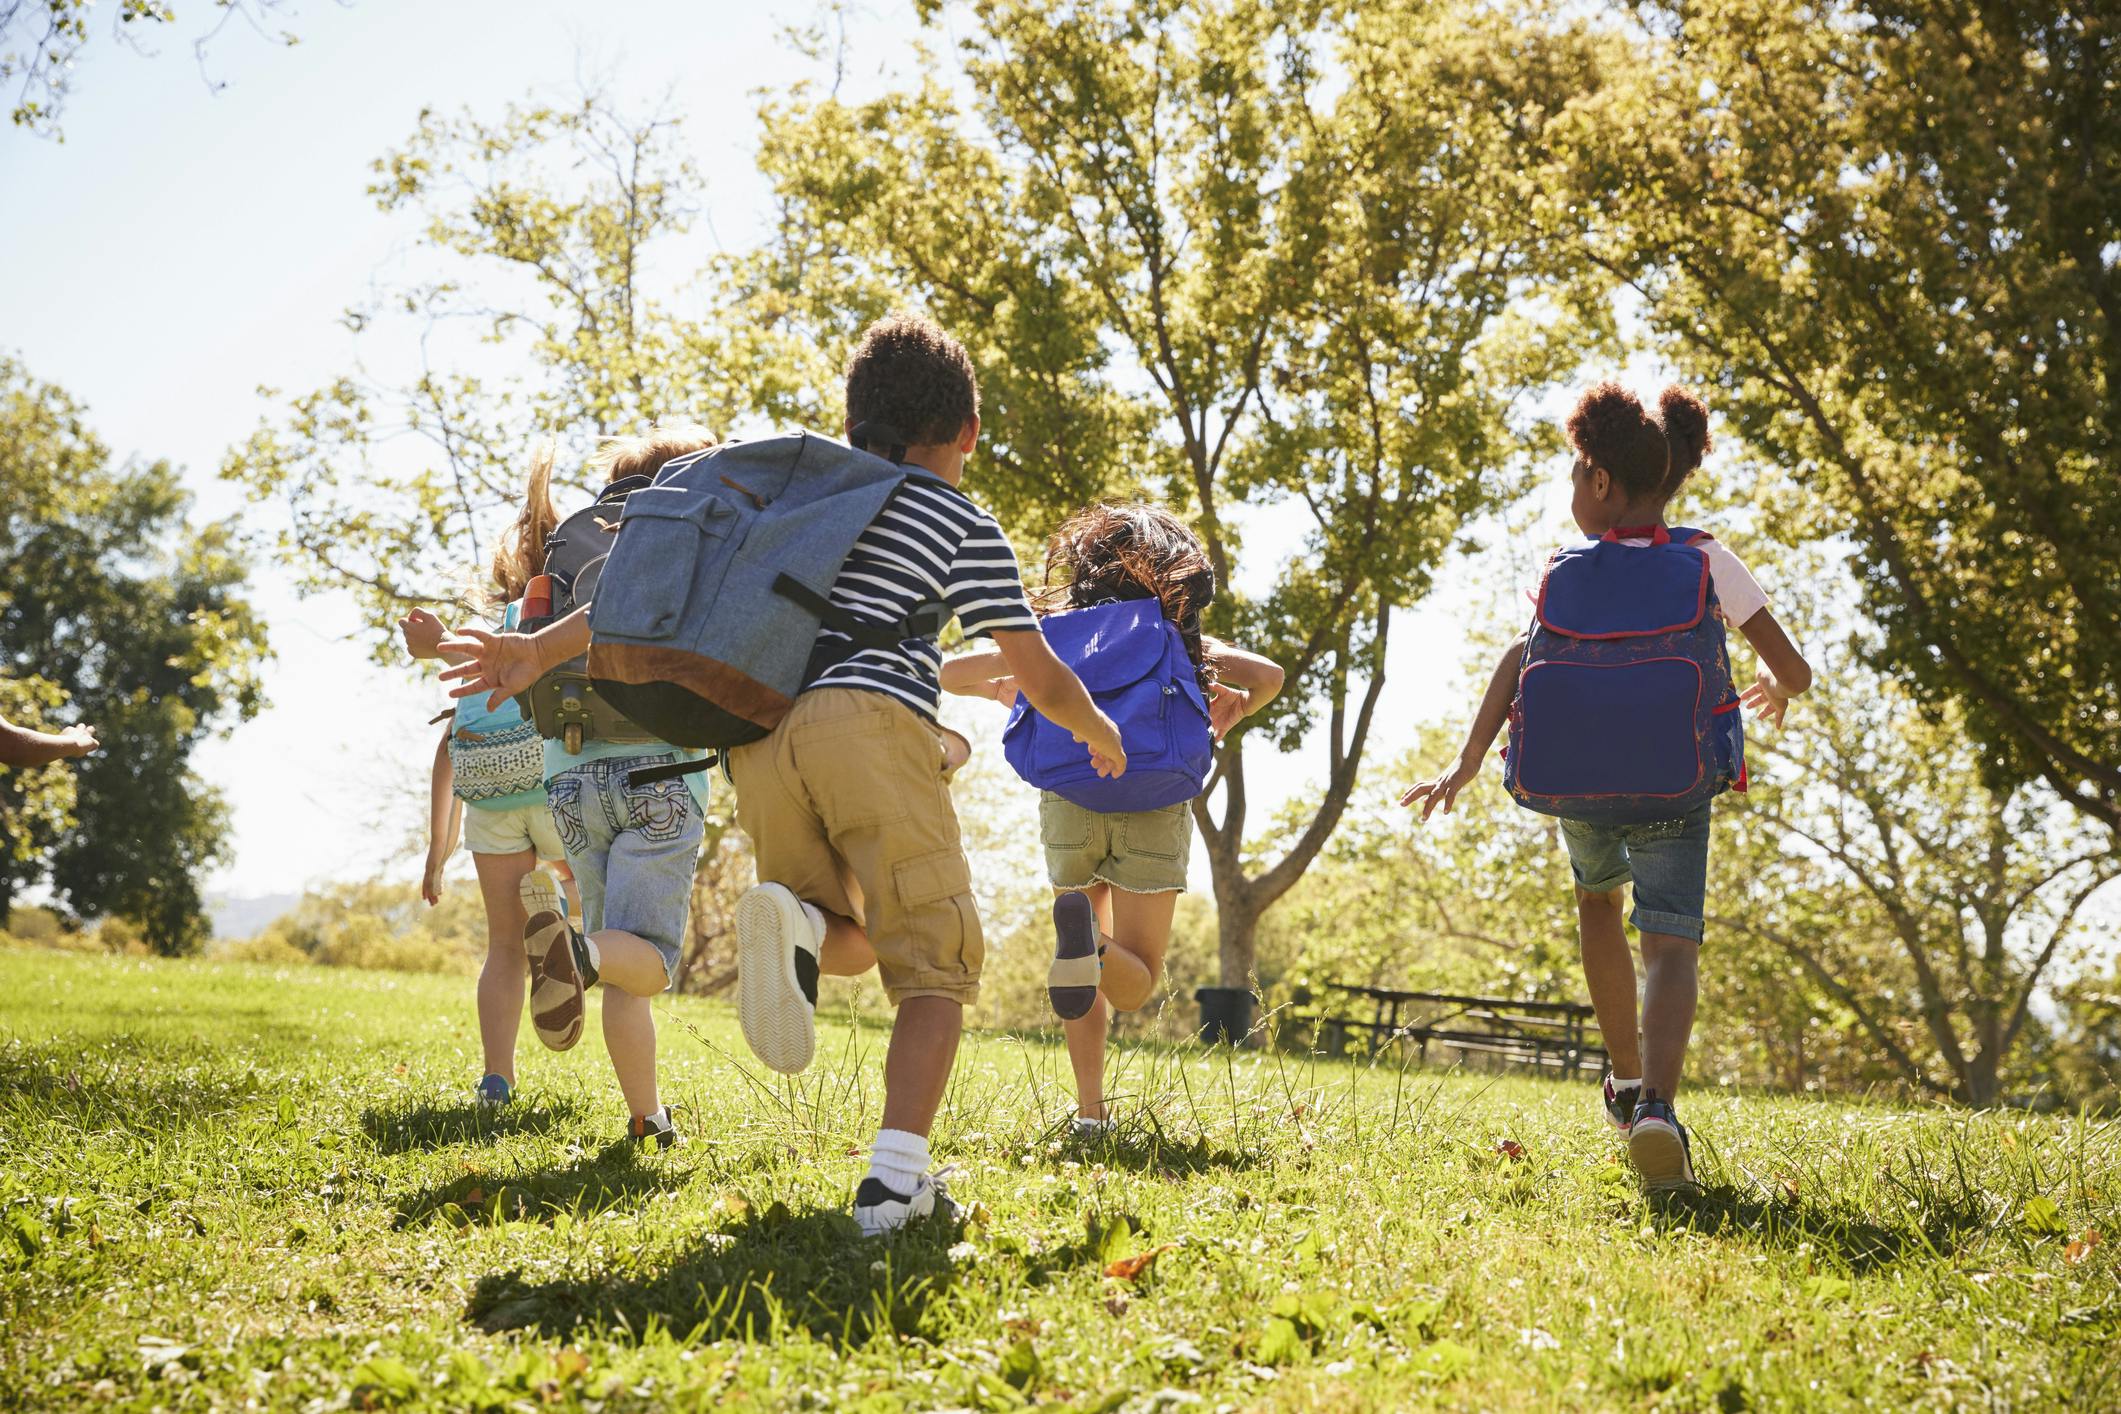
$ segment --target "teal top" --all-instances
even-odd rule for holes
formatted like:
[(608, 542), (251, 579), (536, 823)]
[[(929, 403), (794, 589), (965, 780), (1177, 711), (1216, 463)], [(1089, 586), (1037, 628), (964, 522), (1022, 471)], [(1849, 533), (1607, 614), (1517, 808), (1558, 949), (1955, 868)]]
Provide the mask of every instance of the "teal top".
[[(451, 725), (452, 735), (465, 732), (488, 736), (519, 725), (525, 720), (515, 700), (505, 700), (498, 709), (488, 709), (486, 695), (474, 694), (455, 701)], [(465, 802), (470, 809), (501, 811), (546, 805), (546, 794), (541, 783), (512, 794), (474, 801)], [(500, 625), (501, 632), (511, 631), (516, 625), (519, 605), (511, 602), (505, 609)]]

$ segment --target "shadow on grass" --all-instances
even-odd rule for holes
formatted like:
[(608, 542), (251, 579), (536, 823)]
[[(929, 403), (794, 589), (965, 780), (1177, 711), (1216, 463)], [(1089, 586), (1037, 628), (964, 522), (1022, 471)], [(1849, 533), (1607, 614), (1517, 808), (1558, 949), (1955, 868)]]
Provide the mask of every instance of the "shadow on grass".
[(148, 1044), (129, 1035), (104, 1039), (84, 1050), (61, 1056), (34, 1051), (17, 1044), (0, 1049), (0, 1111), (61, 1121), (85, 1131), (116, 1129), (142, 1134), (171, 1133), (226, 1116), (231, 1110), (268, 1094), (267, 1081), (255, 1072), (203, 1064), (208, 1058), (194, 1047)]
[(546, 1133), (581, 1116), (583, 1107), (573, 1098), (533, 1102), (517, 1101), (502, 1107), (484, 1108), (471, 1100), (443, 1102), (415, 1101), (366, 1109), (361, 1116), (362, 1129), (383, 1153), (392, 1154), (429, 1150), (461, 1144), (489, 1144), (509, 1135)]
[(464, 1225), (520, 1221), (550, 1222), (559, 1217), (585, 1218), (638, 1203), (653, 1195), (683, 1188), (693, 1171), (666, 1157), (643, 1153), (632, 1141), (621, 1139), (569, 1165), (512, 1175), (473, 1172), (405, 1196), (397, 1205), (396, 1228), (403, 1229), (438, 1220)]
[(833, 1344), (858, 1345), (880, 1331), (927, 1337), (927, 1311), (954, 1278), (948, 1249), (959, 1234), (954, 1224), (933, 1220), (919, 1222), (887, 1243), (862, 1239), (851, 1217), (839, 1210), (794, 1212), (778, 1202), (722, 1230), (704, 1235), (665, 1264), (629, 1265), (592, 1277), (529, 1281), (518, 1270), (489, 1275), (477, 1283), (466, 1317), (488, 1333), (522, 1330), (557, 1339), (589, 1333), (636, 1340), (658, 1328), (695, 1340), (771, 1341), (792, 1329)]
[(1852, 1204), (1765, 1197), (1727, 1184), (1712, 1184), (1698, 1195), (1666, 1197), (1652, 1207), (1652, 1221), (1664, 1228), (1681, 1228), (1713, 1236), (1744, 1236), (1771, 1247), (1793, 1250), (1803, 1246), (1838, 1259), (1858, 1275), (1910, 1259), (1934, 1259), (1951, 1254), (1970, 1236), (1987, 1232), (1992, 1217), (1972, 1203), (1929, 1204), (1900, 1222), (1886, 1222)]
[(1244, 1171), (1260, 1166), (1261, 1156), (1238, 1149), (1214, 1145), (1202, 1136), (1183, 1140), (1167, 1135), (1152, 1113), (1145, 1113), (1139, 1120), (1122, 1120), (1110, 1133), (1095, 1138), (1075, 1139), (1064, 1121), (1059, 1134), (1071, 1157), (1080, 1161), (1175, 1179), (1216, 1171)]

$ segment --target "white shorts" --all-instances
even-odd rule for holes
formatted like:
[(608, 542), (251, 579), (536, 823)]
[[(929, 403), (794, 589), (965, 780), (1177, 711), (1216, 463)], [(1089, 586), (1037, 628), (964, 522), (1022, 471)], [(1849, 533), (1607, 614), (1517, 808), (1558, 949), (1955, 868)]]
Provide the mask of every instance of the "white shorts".
[(465, 849), (474, 854), (514, 854), (533, 849), (540, 860), (563, 860), (565, 853), (550, 808), (546, 803), (497, 809), (467, 802), (464, 814), (463, 839)]

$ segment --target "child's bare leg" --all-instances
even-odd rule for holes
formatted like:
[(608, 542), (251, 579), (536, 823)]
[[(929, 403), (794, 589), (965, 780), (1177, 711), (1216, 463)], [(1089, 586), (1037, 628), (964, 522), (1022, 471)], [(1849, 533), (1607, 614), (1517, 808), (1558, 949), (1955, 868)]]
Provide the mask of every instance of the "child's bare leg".
[(1644, 932), (1640, 938), (1645, 974), (1642, 1026), (1643, 1081), (1647, 1090), (1668, 1101), (1676, 1094), (1696, 1012), (1698, 992), (1698, 943), (1690, 939), (1667, 934)]
[(826, 931), (819, 955), (820, 972), (825, 975), (846, 977), (863, 975), (877, 966), (877, 956), (863, 926), (846, 916), (820, 908), (826, 923)]
[(541, 866), (550, 868), (558, 877), (568, 910), (569, 917), (579, 923), (583, 918), (580, 890), (572, 872), (563, 860), (555, 860)]
[(487, 920), (487, 952), (477, 983), (477, 1007), (485, 1074), (498, 1074), (515, 1086), (515, 1049), (527, 991), (528, 965), (523, 938), (526, 919), (518, 891), (519, 882), (537, 863), (534, 850), (508, 854), (473, 854)]
[(1150, 1000), (1162, 974), (1179, 893), (1175, 892), (1139, 893), (1114, 888), (1111, 892), (1110, 917), (1100, 916), (1108, 938), (1100, 987), (1105, 998), (1119, 1011), (1135, 1011)]
[(961, 1036), (963, 1004), (952, 998), (930, 995), (905, 998), (898, 1008), (885, 1063), (885, 1097), (881, 1128), (928, 1137), (941, 1102)]
[(614, 985), (602, 988), (602, 1025), (606, 1046), (630, 1114), (637, 1119), (655, 1114), (660, 1108), (657, 1084), (656, 1041), (651, 1000)]
[(638, 935), (618, 929), (603, 929), (589, 935), (597, 950), (597, 972), (599, 980), (643, 1000), (659, 995), (669, 988), (670, 977), (661, 951)]
[(1103, 1076), (1110, 1011), (1101, 993), (1084, 1016), (1063, 1022), (1063, 1029), (1078, 1097), (1078, 1114), (1081, 1118), (1101, 1121), (1108, 1118), (1103, 1091)]
[(1640, 1077), (1642, 1060), (1638, 1043), (1635, 969), (1623, 922), (1624, 887), (1596, 894), (1577, 888), (1581, 956), (1587, 987), (1615, 1076)]

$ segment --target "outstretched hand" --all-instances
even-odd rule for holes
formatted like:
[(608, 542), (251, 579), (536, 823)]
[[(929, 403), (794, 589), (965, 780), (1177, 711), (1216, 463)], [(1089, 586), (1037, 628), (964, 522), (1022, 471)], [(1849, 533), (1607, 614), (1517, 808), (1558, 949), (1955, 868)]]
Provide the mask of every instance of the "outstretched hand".
[(1763, 667), (1759, 672), (1755, 682), (1743, 691), (1740, 698), (1748, 708), (1780, 728), (1790, 696), (1773, 674)]
[(440, 644), (450, 635), (447, 627), (437, 616), (425, 609), (414, 608), (398, 621), (398, 627), (410, 655), (415, 658), (424, 659), (438, 656)]
[(486, 691), (488, 709), (498, 709), (506, 699), (530, 689), (542, 672), (531, 636), (521, 634), (497, 633), (472, 627), (441, 641), (437, 649), (446, 656), (461, 656), (462, 661), (442, 671), (441, 680), (450, 683), (451, 698), (464, 698)]
[(1426, 822), (1440, 803), (1446, 815), (1451, 812), (1460, 791), (1475, 778), (1480, 768), (1482, 758), (1461, 756), (1451, 767), (1432, 780), (1417, 783), (1407, 789), (1398, 802), (1405, 807), (1421, 804), (1421, 821)]
[(1212, 734), (1217, 744), (1221, 744), (1232, 729), (1248, 715), (1251, 709), (1252, 695), (1250, 691), (1222, 682), (1212, 683), (1209, 716)]
[(58, 753), (61, 758), (79, 758), (100, 749), (100, 745), (95, 727), (85, 724), (76, 724), (65, 728), (55, 734), (58, 744)]

